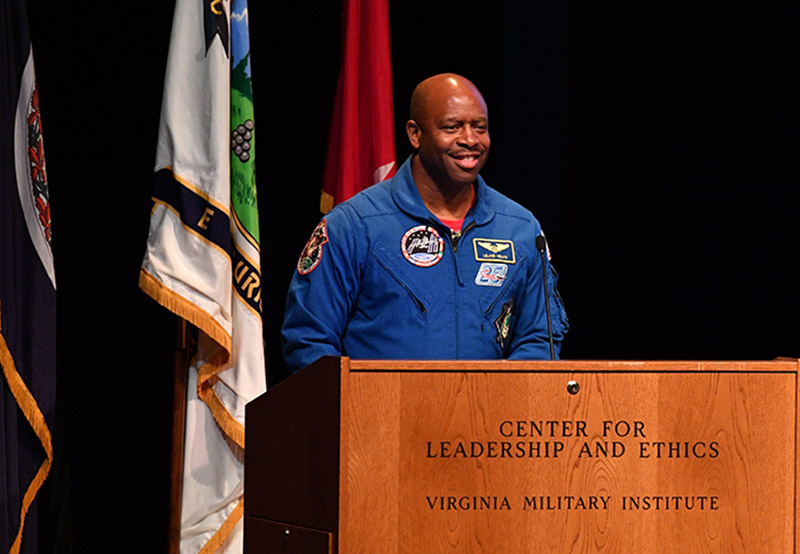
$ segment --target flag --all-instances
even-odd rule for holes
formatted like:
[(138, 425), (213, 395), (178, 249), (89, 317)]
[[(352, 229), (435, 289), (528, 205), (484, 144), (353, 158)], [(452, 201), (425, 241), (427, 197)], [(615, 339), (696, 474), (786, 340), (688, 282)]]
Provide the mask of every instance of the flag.
[(242, 552), (244, 414), (245, 404), (266, 391), (261, 314), (261, 289), (259, 235), (254, 163), (255, 135), (250, 68), (247, 4), (243, 0), (225, 1), (178, 0), (175, 9), (159, 130), (150, 231), (140, 274), (140, 287), (161, 304), (199, 329), (197, 352), (190, 365), (186, 408), (180, 552)]
[(3, 496), (0, 511), (1, 548), (4, 553), (38, 553), (37, 495), (49, 473), (53, 459), (51, 432), (55, 408), (55, 276), (52, 252), (49, 192), (45, 166), (38, 95), (24, 0), (0, 0), (0, 33), (4, 47), (0, 60), (0, 172), (0, 352), (1, 382), (0, 406), (3, 422), (0, 428), (0, 481)]
[(329, 135), (320, 206), (321, 212), (326, 213), (336, 204), (346, 200), (360, 191), (393, 175), (396, 169), (388, 4), (387, 0), (344, 0), (341, 65)]

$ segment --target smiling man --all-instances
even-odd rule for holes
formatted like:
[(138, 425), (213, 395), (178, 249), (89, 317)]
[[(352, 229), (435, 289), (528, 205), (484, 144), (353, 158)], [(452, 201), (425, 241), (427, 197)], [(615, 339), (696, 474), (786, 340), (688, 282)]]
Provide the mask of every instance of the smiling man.
[(411, 160), (411, 170), (414, 181), (425, 204), (434, 215), (451, 220), (459, 220), (464, 218), (472, 204), (475, 181), (488, 156), (490, 144), (487, 109), (483, 98), (472, 83), (458, 76), (445, 74), (432, 77), (419, 84), (412, 95), (410, 120), (406, 124), (407, 135), (416, 153)]
[[(374, 186), (336, 207), (320, 222), (301, 255), (289, 291), (283, 330), (284, 354), (290, 370), (295, 372), (325, 355), (344, 355), (359, 359), (550, 359), (550, 350), (541, 257), (535, 245), (542, 228), (530, 212), (488, 186), (478, 174), (487, 160), (490, 146), (488, 109), (480, 92), (469, 80), (454, 74), (440, 74), (419, 83), (411, 98), (411, 118), (405, 125), (414, 153), (393, 178)], [(549, 298), (556, 353), (569, 325), (556, 287), (556, 273), (547, 262)]]

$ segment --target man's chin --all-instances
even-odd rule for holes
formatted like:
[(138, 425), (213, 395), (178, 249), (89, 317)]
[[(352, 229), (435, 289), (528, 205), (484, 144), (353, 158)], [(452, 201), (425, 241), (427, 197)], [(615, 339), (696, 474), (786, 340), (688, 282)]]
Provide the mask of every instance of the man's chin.
[(472, 185), (477, 180), (478, 172), (463, 172), (463, 171), (456, 174), (450, 174), (449, 179), (453, 186), (459, 189)]

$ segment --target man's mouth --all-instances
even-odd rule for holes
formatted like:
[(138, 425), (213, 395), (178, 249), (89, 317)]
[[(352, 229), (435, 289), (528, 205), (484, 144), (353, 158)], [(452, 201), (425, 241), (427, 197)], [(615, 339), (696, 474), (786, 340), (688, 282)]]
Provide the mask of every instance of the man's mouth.
[(459, 167), (466, 170), (471, 170), (477, 167), (481, 157), (481, 152), (463, 152), (465, 153), (451, 154), (450, 155)]

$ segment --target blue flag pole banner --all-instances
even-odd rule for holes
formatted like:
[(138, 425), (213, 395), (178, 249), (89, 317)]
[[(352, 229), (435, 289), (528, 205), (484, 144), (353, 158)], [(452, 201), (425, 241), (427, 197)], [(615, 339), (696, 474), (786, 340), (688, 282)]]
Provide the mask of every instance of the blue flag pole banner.
[(0, 137), (0, 347), (0, 366), (2, 370), (0, 404), (3, 420), (0, 432), (3, 454), (0, 458), (0, 476), (3, 494), (0, 518), (3, 552), (32, 554), (38, 552), (37, 495), (49, 473), (53, 459), (51, 431), (55, 408), (55, 276), (52, 252), (49, 192), (45, 166), (38, 95), (24, 0), (0, 0), (0, 28), (5, 48), (0, 59)]
[(215, 0), (178, 0), (175, 9), (162, 106), (149, 237), (140, 275), (140, 287), (155, 300), (199, 329), (197, 353), (190, 365), (185, 428), (180, 552), (242, 552), (244, 417), (245, 404), (266, 391), (261, 312), (261, 285), (259, 235), (255, 177), (255, 132), (250, 71), (247, 2)]

